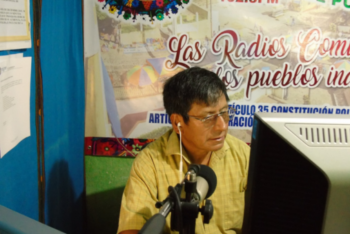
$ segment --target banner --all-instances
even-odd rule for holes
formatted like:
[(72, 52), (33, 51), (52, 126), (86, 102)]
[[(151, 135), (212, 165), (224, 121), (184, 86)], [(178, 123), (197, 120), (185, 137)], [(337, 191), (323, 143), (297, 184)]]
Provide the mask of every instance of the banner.
[(107, 137), (156, 139), (171, 128), (169, 116), (165, 113), (162, 97), (163, 84), (169, 78), (178, 72), (190, 67), (199, 66), (217, 73), (226, 86), (230, 100), (229, 104), (237, 110), (235, 117), (229, 124), (229, 133), (248, 143), (250, 142), (254, 112), (299, 113), (310, 114), (349, 115), (350, 107), (350, 1), (343, 0), (160, 0), (85, 0), (84, 19), (86, 87), (86, 137)]

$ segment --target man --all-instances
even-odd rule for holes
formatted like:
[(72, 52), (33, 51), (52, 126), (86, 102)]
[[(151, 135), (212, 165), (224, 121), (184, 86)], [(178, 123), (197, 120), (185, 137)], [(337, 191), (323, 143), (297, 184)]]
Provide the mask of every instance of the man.
[[(244, 203), (244, 194), (248, 170), (249, 148), (245, 143), (227, 134), (229, 118), (232, 113), (228, 104), (229, 99), (226, 92), (226, 87), (216, 74), (204, 69), (196, 67), (181, 72), (169, 79), (164, 86), (163, 96), (164, 106), (172, 124), (172, 129), (146, 147), (136, 158), (131, 169), (130, 177), (125, 188), (122, 201), (118, 233), (125, 234), (136, 233), (142, 228), (146, 221), (159, 211), (155, 206), (156, 201), (162, 201), (169, 195), (168, 186), (174, 186), (181, 181), (187, 171), (190, 164), (200, 164), (207, 165), (213, 169), (217, 177), (217, 186), (211, 198), (214, 209), (214, 214), (209, 224), (204, 224), (200, 213), (196, 221), (196, 233), (228, 233), (240, 233), (243, 219)], [(170, 228), (170, 213), (166, 221), (165, 233), (172, 233)], [(181, 136), (183, 161), (182, 174), (180, 168), (181, 162), (180, 145), (180, 130)]]

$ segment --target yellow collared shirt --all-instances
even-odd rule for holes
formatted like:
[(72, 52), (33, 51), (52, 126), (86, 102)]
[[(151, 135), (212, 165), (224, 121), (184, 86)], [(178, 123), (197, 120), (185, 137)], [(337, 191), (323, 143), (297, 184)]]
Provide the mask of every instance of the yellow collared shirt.
[[(125, 230), (140, 230), (148, 219), (160, 211), (154, 206), (157, 201), (162, 201), (168, 197), (168, 187), (177, 185), (180, 181), (179, 171), (180, 157), (179, 140), (177, 134), (171, 130), (153, 142), (140, 152), (134, 162), (131, 170), (129, 179), (124, 190), (120, 214), (118, 233)], [(204, 225), (201, 213), (196, 220), (196, 234), (214, 234), (223, 233), (227, 234), (240, 233), (242, 225), (244, 208), (244, 193), (246, 185), (249, 161), (250, 147), (245, 143), (230, 135), (227, 135), (223, 148), (212, 153), (209, 165), (214, 171), (217, 177), (217, 187), (210, 199), (214, 208), (214, 214), (209, 223)], [(184, 149), (183, 150), (183, 178), (188, 169), (188, 165), (191, 164)], [(165, 233), (177, 233), (170, 230), (170, 213), (166, 220)]]

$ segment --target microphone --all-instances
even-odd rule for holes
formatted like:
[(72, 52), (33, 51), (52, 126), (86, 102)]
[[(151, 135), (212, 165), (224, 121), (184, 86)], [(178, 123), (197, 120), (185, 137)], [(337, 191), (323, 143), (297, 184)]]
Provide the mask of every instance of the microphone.
[[(205, 199), (209, 198), (214, 192), (216, 188), (217, 184), (217, 178), (215, 172), (209, 167), (205, 165), (203, 165), (191, 164), (187, 173), (185, 174), (187, 175), (186, 179), (191, 182), (196, 180), (197, 184), (196, 186), (196, 190), (192, 195), (192, 201), (201, 202)], [(196, 175), (196, 178), (193, 177), (193, 175)]]
[[(217, 178), (215, 172), (209, 167), (205, 165), (191, 164), (186, 175), (190, 174), (192, 175), (196, 175), (197, 183), (196, 190), (192, 197), (192, 201), (196, 202), (198, 201), (199, 203), (208, 198), (213, 194), (216, 188), (217, 184)], [(162, 216), (166, 217), (174, 205), (175, 201), (172, 200), (170, 195), (162, 202), (157, 202), (155, 207), (160, 208), (159, 212)], [(178, 184), (173, 191), (178, 194), (181, 194), (181, 188)]]
[[(146, 222), (146, 223), (140, 231), (139, 234), (145, 234), (154, 233), (158, 234), (162, 233), (165, 223), (165, 219), (171, 210), (177, 211), (177, 214), (181, 214), (181, 207), (182, 207), (180, 199), (181, 190), (183, 189), (183, 184), (185, 184), (186, 197), (189, 193), (191, 199), (190, 203), (195, 204), (195, 202), (201, 203), (205, 199), (210, 197), (214, 192), (216, 188), (217, 182), (217, 178), (214, 171), (210, 167), (203, 165), (191, 164), (185, 178), (183, 182), (178, 184), (174, 187), (169, 186), (169, 196), (162, 202), (157, 202), (156, 207), (160, 209), (159, 212)], [(209, 223), (209, 221), (213, 214), (213, 210), (211, 204), (208, 199), (208, 209), (206, 204), (203, 214), (205, 223)], [(176, 221), (174, 225), (177, 225), (177, 228), (182, 227), (182, 220), (180, 226)], [(174, 230), (179, 230), (175, 228)], [(195, 183), (196, 187), (194, 188)], [(172, 223), (173, 226), (173, 220)]]

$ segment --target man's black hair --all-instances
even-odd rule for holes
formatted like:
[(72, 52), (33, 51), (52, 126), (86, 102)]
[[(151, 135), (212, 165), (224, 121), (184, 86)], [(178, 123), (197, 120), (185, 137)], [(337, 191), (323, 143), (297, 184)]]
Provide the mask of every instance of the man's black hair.
[(167, 80), (164, 86), (163, 93), (163, 100), (166, 111), (169, 116), (174, 113), (179, 114), (184, 118), (185, 123), (187, 123), (189, 119), (188, 113), (190, 110), (193, 103), (204, 104), (208, 105), (216, 104), (223, 93), (225, 95), (227, 102), (229, 99), (226, 91), (226, 87), (222, 80), (213, 72), (199, 67), (193, 67), (180, 72)]

